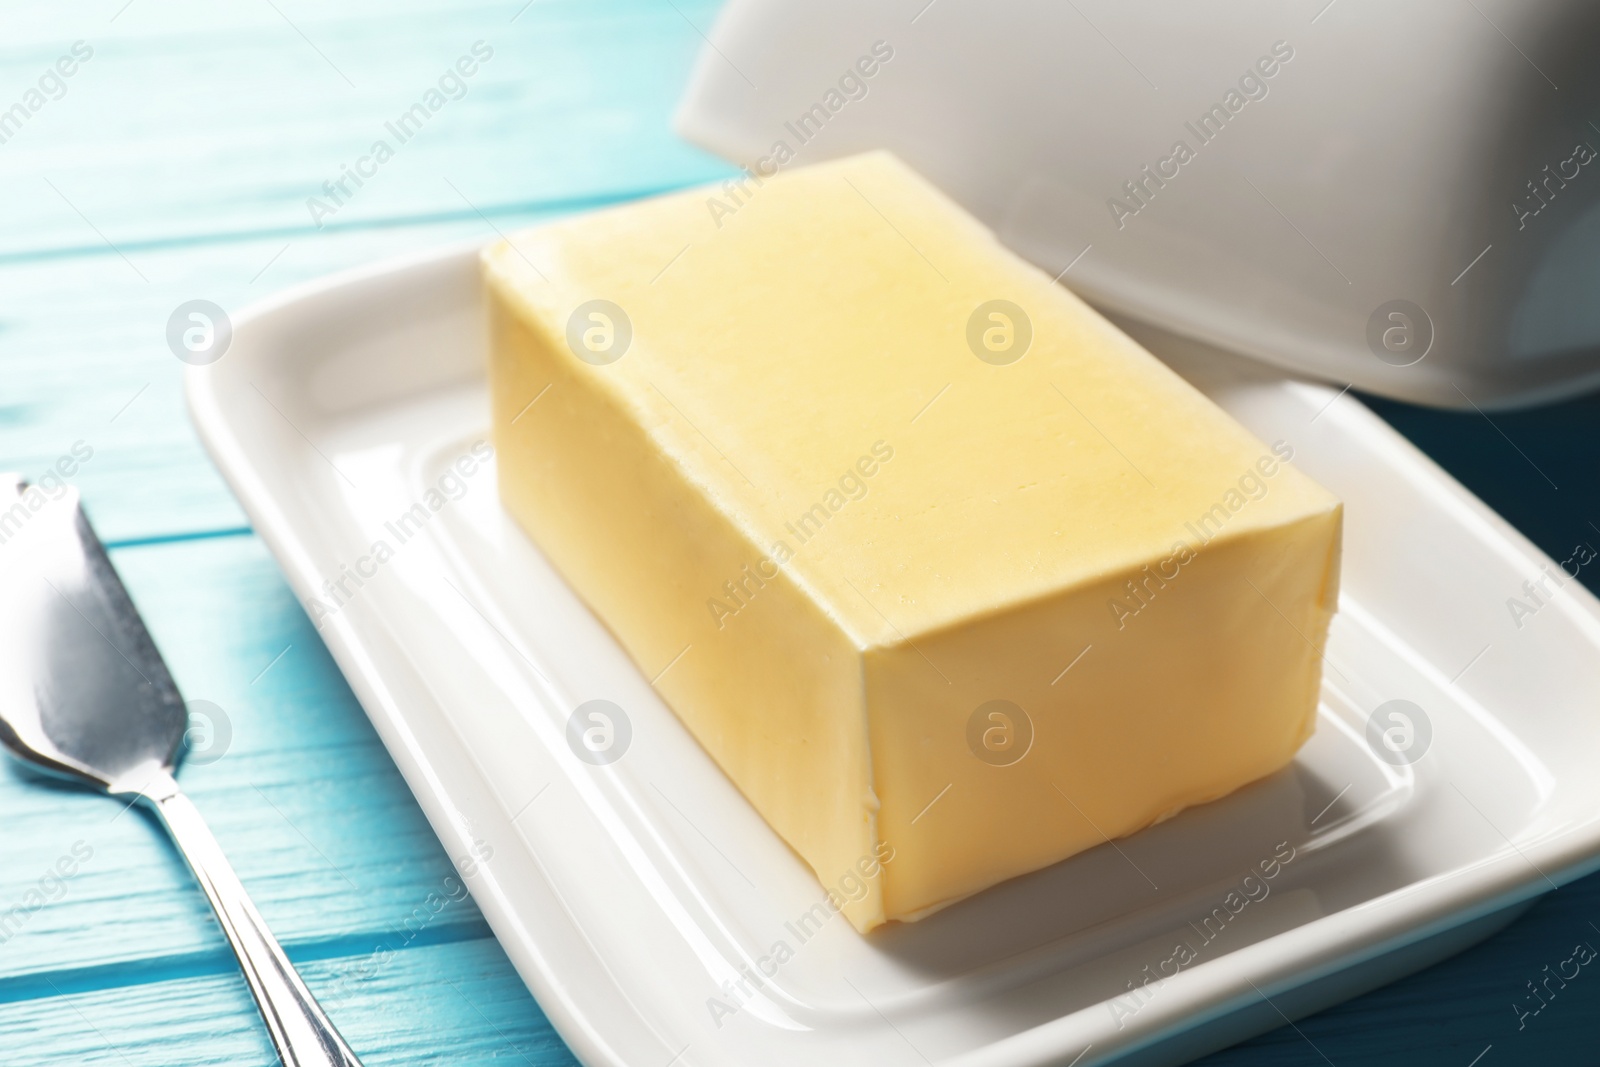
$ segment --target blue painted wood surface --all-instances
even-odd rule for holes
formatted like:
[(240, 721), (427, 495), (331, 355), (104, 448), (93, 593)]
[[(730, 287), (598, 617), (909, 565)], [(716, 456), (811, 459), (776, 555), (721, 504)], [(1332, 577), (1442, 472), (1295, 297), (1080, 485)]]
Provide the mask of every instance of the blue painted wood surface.
[[(468, 5), (432, 0), (218, 4), (171, 0), (98, 0), (70, 5), (9, 5), (0, 15), (0, 110), (10, 106), (80, 40), (93, 53), (0, 148), (0, 465), (36, 475), (79, 442), (94, 451), (74, 480), (187, 697), (215, 705), (209, 732), (183, 776), (262, 910), (354, 1045), (371, 1064), (522, 1062), (543, 1067), (574, 1062), (500, 951), (318, 638), (194, 439), (181, 407), (178, 364), (164, 344), (165, 319), (179, 302), (200, 296), (233, 308), (302, 278), (557, 213), (711, 179), (728, 169), (672, 137), (669, 116), (716, 0), (540, 0)], [(268, 1064), (274, 1061), (221, 936), (180, 864), (149, 820), (110, 801), (38, 785), (7, 765), (0, 773), (0, 1064)], [(1600, 943), (1600, 877), (1563, 888), (1489, 943), (1420, 975), (1204, 1060), (1213, 1065), (1589, 1062), (1600, 981), (1584, 972), (1528, 1017), (1528, 987), (1582, 942)], [(1376, 408), (1559, 559), (1578, 541), (1600, 545), (1600, 402), (1586, 400), (1515, 415), (1440, 414), (1374, 401)], [(461, 92), (318, 229), (305, 205), (477, 41), (494, 50)]]

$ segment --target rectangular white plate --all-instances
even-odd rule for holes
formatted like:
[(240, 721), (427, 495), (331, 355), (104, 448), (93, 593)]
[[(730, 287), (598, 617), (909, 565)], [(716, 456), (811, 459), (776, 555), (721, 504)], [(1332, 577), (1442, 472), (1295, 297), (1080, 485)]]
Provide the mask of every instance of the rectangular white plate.
[[(1498, 929), (1539, 893), (1596, 868), (1600, 845), (1600, 785), (1588, 757), (1600, 744), (1600, 605), (1574, 581), (1516, 628), (1505, 603), (1553, 563), (1356, 401), (1213, 350), (1146, 332), (1140, 338), (1265, 440), (1291, 442), (1300, 466), (1347, 501), (1343, 599), (1330, 642), (1318, 730), (1291, 768), (1229, 798), (985, 893), (924, 920), (861, 937), (839, 916), (812, 928), (799, 923), (824, 891), (657, 699), (650, 683), (497, 505), (492, 462), (452, 478), (450, 467), (488, 434), (483, 301), (472, 249), (454, 249), (305, 286), (245, 312), (221, 361), (188, 370), (189, 404), (202, 437), (307, 608), (452, 857), (493, 854), (468, 883), (509, 956), (576, 1055), (591, 1065), (989, 1064), (1179, 1062), (1425, 965)], [(623, 707), (633, 734), (623, 758), (602, 767), (578, 760), (564, 738), (570, 712), (596, 697)], [(1421, 707), (1429, 742), (1420, 760), (1394, 767), (1367, 742), (1370, 713), (1395, 698)], [(1295, 853), (1271, 881), (1243, 881), (1283, 843)], [(1183, 941), (1199, 958), (1145, 985)]]

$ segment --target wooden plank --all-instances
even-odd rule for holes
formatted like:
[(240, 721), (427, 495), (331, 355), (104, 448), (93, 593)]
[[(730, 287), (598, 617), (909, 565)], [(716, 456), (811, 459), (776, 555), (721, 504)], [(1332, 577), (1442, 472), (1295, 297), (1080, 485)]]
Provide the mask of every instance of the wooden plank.
[[(271, 5), (153, 4), (141, 0), (110, 21), (108, 12), (7, 11), (0, 49), (0, 83), (22, 93), (79, 37), (97, 51), (0, 149), (0, 363), (8, 372), (0, 397), (0, 467), (36, 476), (80, 442), (95, 454), (77, 476), (103, 537), (113, 542), (243, 526), (245, 519), (200, 451), (182, 408), (178, 361), (167, 348), (165, 324), (178, 303), (204, 297), (232, 311), (289, 283), (476, 234), (484, 238), (542, 218), (723, 175), (729, 168), (675, 139), (669, 114), (716, 2), (687, 0), (674, 7), (649, 0), (555, 0), (462, 8), (436, 0), (413, 0), (396, 10), (367, 1), (337, 11), (302, 3)], [(403, 145), (383, 126), (414, 103), (479, 38), (496, 51), (466, 86)], [(385, 135), (396, 155), (317, 229), (305, 202)], [(350, 89), (319, 48), (358, 85)]]
[[(278, 5), (169, 5), (140, 0), (109, 24), (101, 13), (33, 22), (29, 41), (0, 53), (0, 84), (19, 98), (80, 38), (93, 57), (81, 62), (58, 99), (45, 99), (0, 148), (0, 255), (9, 259), (105, 250), (108, 242), (128, 254), (221, 235), (310, 234), (319, 228), (475, 214), (564, 200), (623, 196), (710, 178), (724, 167), (671, 134), (670, 114), (716, 0), (543, 0), (457, 6), (415, 3), (394, 14), (364, 4), (348, 11), (288, 0)], [(333, 196), (323, 189), (384, 140), (393, 157), (363, 165), (370, 175)], [(327, 217), (307, 207), (314, 196), (335, 211)], [(447, 74), (462, 59), (471, 76)], [(397, 121), (420, 102), (409, 126)]]
[[(528, 1067), (565, 1067), (576, 1062), (555, 1034), (492, 938), (410, 949), (382, 961), (361, 954), (300, 964), (301, 973), (367, 1067), (389, 1064), (522, 1064)], [(276, 1067), (276, 1061), (241, 978), (232, 973), (186, 977), (0, 1004), (0, 1062), (10, 1067), (55, 1067), (63, 1063), (91, 1067)]]
[[(263, 546), (251, 535), (119, 549), (112, 556), (187, 699), (214, 703), (215, 733), (199, 732), (197, 755), (179, 773), (268, 922), (287, 945), (308, 953), (349, 952), (353, 945), (442, 941), (484, 936), (488, 929), (394, 766)], [(109, 798), (29, 780), (7, 760), (0, 781), (0, 826), (4, 826), (4, 861), (0, 863), (0, 1001), (39, 995), (42, 981), (115, 982), (140, 973), (226, 972), (233, 964), (202, 897), (155, 823)]]
[[(96, 451), (77, 477), (104, 536), (119, 542), (236, 528), (243, 520), (198, 449), (180, 409), (177, 364), (163, 344), (164, 321), (177, 302), (202, 295), (230, 308), (296, 279), (475, 233), (490, 236), (479, 209), (507, 228), (549, 213), (721, 174), (721, 166), (672, 141), (665, 117), (699, 37), (669, 4), (540, 2), (503, 27), (522, 5), (460, 9), (446, 3), (366, 4), (331, 12), (289, 0), (270, 6), (116, 2), (64, 27), (62, 13), (33, 7), (6, 13), (0, 49), (0, 84), (24, 85), (76, 35), (93, 40), (97, 56), (0, 154), (0, 360), (9, 372), (0, 399), (0, 464), (37, 474), (80, 439)], [(249, 537), (122, 549), (114, 555), (186, 693), (221, 704), (234, 734), (225, 757), (182, 774), (262, 908), (367, 1062), (571, 1062), (485, 932), (471, 902), (454, 899), (451, 867), (262, 548)], [(271, 1063), (254, 1014), (201, 900), (152, 825), (106, 801), (24, 783), (9, 768), (0, 781), (6, 862), (0, 865), (0, 909), (35, 892), (50, 899), (0, 944), (0, 1063)], [(482, 33), (497, 53), (480, 77), (318, 232), (304, 202)], [(385, 949), (398, 949), (370, 979), (358, 976)], [(709, 5), (683, 0), (680, 10), (702, 18)]]

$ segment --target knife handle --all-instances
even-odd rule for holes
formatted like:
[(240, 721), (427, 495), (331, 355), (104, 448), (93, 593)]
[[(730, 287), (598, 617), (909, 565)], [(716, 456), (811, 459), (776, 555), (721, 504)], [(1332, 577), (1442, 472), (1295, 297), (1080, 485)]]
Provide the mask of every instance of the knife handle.
[(205, 893), (233, 949), (283, 1067), (360, 1067), (360, 1062), (332, 1025), (266, 926), (201, 815), (170, 774), (163, 773), (138, 792), (152, 805)]

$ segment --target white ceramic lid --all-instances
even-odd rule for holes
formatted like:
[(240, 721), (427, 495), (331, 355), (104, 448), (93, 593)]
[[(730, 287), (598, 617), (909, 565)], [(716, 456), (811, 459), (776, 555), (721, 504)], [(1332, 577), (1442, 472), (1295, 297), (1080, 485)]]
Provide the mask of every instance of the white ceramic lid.
[(1566, 396), (1600, 384), (1600, 106), (1596, 108), (1600, 8), (1580, 0), (1418, 0), (1396, 5), (1330, 0), (1256, 0), (1200, 5), (1184, 0), (877, 0), (728, 0), (702, 52), (678, 119), (684, 136), (730, 159), (767, 172), (882, 146), (893, 150), (963, 203), (1021, 253), (1098, 304), (1299, 372), (1393, 397), (1446, 407), (1511, 406)]

